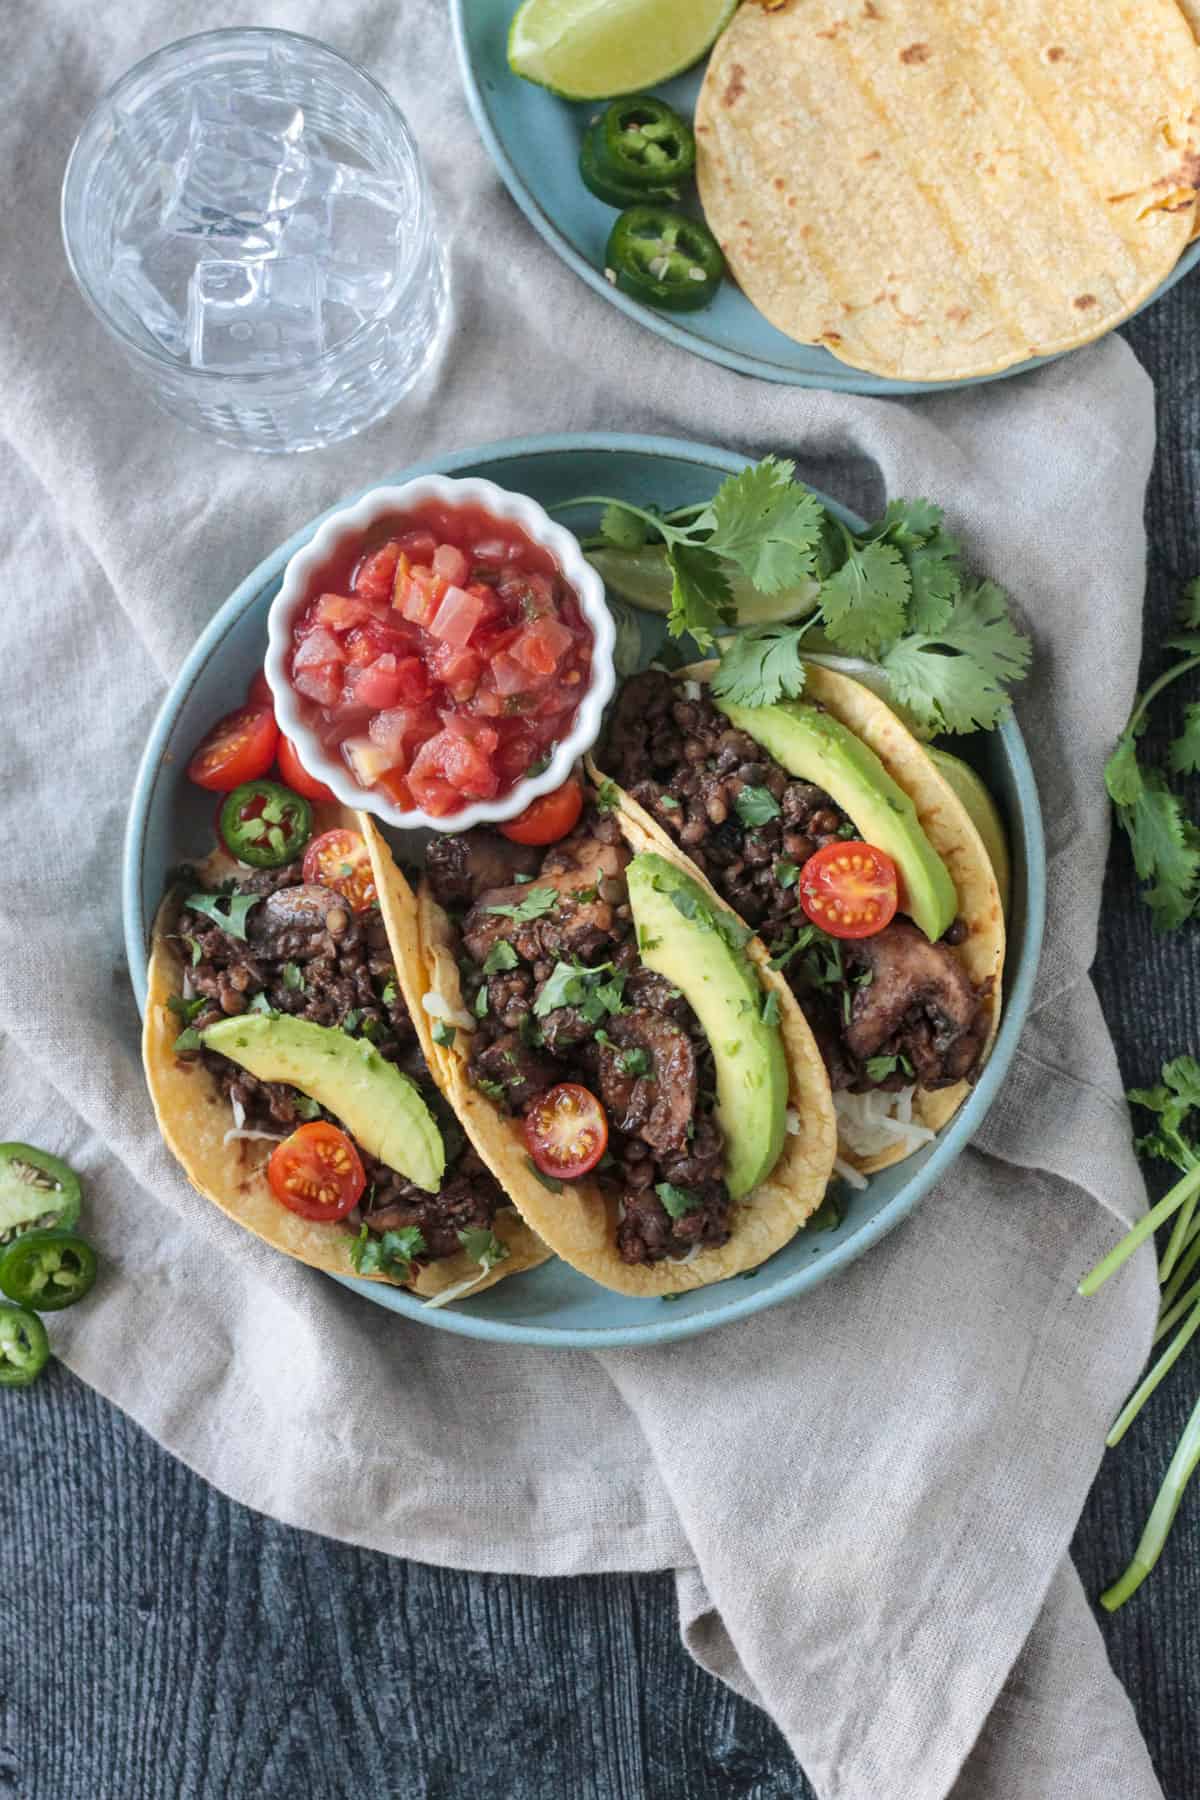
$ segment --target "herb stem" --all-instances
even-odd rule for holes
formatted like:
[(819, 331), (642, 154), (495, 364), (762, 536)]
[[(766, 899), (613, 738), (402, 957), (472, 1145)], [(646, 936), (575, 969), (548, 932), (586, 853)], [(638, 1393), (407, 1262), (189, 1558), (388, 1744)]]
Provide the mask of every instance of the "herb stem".
[(1188, 1277), (1200, 1262), (1200, 1225), (1193, 1227), (1187, 1250), (1175, 1268), (1164, 1288), (1161, 1303), (1163, 1310), (1171, 1305), (1181, 1290)]
[(1170, 684), (1200, 665), (1200, 655), (1193, 655), (1174, 665), (1159, 676), (1136, 702), (1123, 736), (1134, 737), (1142, 719), (1155, 698)]
[(1082, 1297), (1090, 1297), (1116, 1272), (1153, 1233), (1182, 1207), (1194, 1193), (1200, 1192), (1200, 1164), (1186, 1173), (1168, 1192), (1079, 1283), (1077, 1291)]
[(1157, 1344), (1191, 1308), (1200, 1298), (1200, 1278), (1190, 1286), (1181, 1298), (1168, 1308), (1160, 1309), (1160, 1317), (1152, 1343)]
[(1146, 1402), (1171, 1369), (1200, 1327), (1200, 1306), (1196, 1306), (1187, 1324), (1182, 1327), (1169, 1347), (1147, 1373), (1122, 1410), (1109, 1433), (1106, 1442), (1110, 1448), (1118, 1444)]
[(1200, 1462), (1200, 1401), (1198, 1401), (1178, 1444), (1131, 1562), (1120, 1578), (1100, 1595), (1101, 1603), (1109, 1612), (1115, 1611), (1128, 1600), (1154, 1568), (1164, 1545), (1189, 1480)]
[[(1199, 1194), (1193, 1194), (1180, 1209), (1171, 1233), (1170, 1238), (1159, 1264), (1159, 1280), (1161, 1285), (1168, 1279), (1190, 1237)], [(1193, 1158), (1188, 1165), (1189, 1170), (1198, 1166)]]
[(642, 508), (631, 502), (603, 496), (586, 495), (561, 502), (547, 509), (552, 514), (586, 506), (616, 506), (638, 518), (657, 532), (669, 543), (683, 534), (662, 516)]

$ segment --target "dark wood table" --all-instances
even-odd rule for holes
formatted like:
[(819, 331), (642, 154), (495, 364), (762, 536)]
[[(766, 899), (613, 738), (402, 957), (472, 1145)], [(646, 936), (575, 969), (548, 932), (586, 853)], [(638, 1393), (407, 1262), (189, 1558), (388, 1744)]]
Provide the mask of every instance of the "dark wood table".
[[(669, 1575), (549, 1580), (464, 1574), (389, 1559), (292, 1530), (228, 1502), (62, 1369), (54, 1368), (31, 1391), (0, 1396), (0, 1800), (383, 1800), (473, 1800), (484, 1793), (494, 1800), (794, 1800), (810, 1795), (782, 1738), (766, 1717), (696, 1669), (679, 1644)], [(1111, 1657), (1131, 1695), (1169, 1800), (1200, 1795), (1200, 1481), (1196, 1482), (1154, 1577), (1117, 1617), (1100, 1616)], [(1150, 546), (1147, 669), (1161, 667), (1159, 646), (1181, 583), (1200, 572), (1200, 334), (1193, 329), (1194, 275), (1128, 329), (1159, 390), (1159, 451), (1147, 505)], [(1153, 1081), (1162, 1060), (1200, 1041), (1200, 963), (1196, 927), (1161, 939), (1152, 934), (1122, 841), (1110, 856), (1097, 980), (1128, 1083)], [(1126, 1564), (1200, 1382), (1200, 1341), (1194, 1343), (1119, 1452), (1107, 1458), (1076, 1533), (1075, 1559), (1091, 1596)]]

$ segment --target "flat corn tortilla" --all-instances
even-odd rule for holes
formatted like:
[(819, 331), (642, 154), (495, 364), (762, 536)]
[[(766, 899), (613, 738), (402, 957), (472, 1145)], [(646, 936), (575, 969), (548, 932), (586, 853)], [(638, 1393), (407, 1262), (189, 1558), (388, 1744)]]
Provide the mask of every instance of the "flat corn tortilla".
[[(788, 1104), (796, 1130), (789, 1130), (778, 1161), (765, 1182), (731, 1208), (731, 1237), (724, 1246), (705, 1249), (689, 1261), (629, 1266), (616, 1249), (617, 1200), (588, 1179), (562, 1184), (558, 1194), (544, 1186), (532, 1168), (519, 1120), (505, 1115), (470, 1083), (467, 1071), (469, 1032), (458, 1030), (452, 1045), (429, 1044), (429, 1062), (472, 1142), (533, 1229), (569, 1264), (603, 1285), (621, 1293), (645, 1298), (692, 1290), (756, 1267), (789, 1241), (821, 1203), (832, 1173), (836, 1146), (836, 1122), (827, 1077), (811, 1032), (783, 977), (769, 968), (766, 950), (753, 939), (747, 947), (765, 987), (778, 995), (781, 1030), (790, 1073)], [(418, 896), (419, 927), (427, 987), (452, 1013), (465, 1014), (456, 952), (457, 933), (425, 883)], [(657, 850), (704, 887), (716, 906), (729, 910), (678, 849), (644, 828), (627, 796), (621, 793), (619, 820), (631, 851)]]
[[(215, 1078), (197, 1059), (177, 1058), (172, 1048), (181, 1028), (178, 1016), (169, 1010), (168, 999), (182, 990), (185, 968), (174, 932), (183, 897), (177, 889), (162, 902), (153, 930), (143, 1034), (143, 1060), (150, 1092), (161, 1134), (193, 1186), (233, 1220), (279, 1251), (330, 1274), (405, 1286), (420, 1296), (431, 1297), (477, 1276), (469, 1292), (474, 1296), (504, 1277), (538, 1265), (549, 1254), (513, 1209), (498, 1213), (493, 1230), (509, 1248), (509, 1257), (481, 1278), (478, 1265), (463, 1253), (428, 1264), (404, 1284), (383, 1273), (361, 1277), (349, 1257), (354, 1234), (343, 1225), (306, 1220), (279, 1203), (268, 1184), (265, 1167), (275, 1144), (256, 1140), (225, 1141), (233, 1122), (229, 1103), (221, 1097)], [(414, 1019), (421, 1018), (422, 975), (415, 932), (403, 937), (385, 917), (399, 985)], [(367, 817), (331, 808), (322, 810), (316, 831), (357, 824), (371, 845), (377, 834)], [(196, 873), (213, 884), (237, 870), (232, 859), (218, 851)], [(389, 909), (392, 918), (405, 918), (404, 909), (394, 900)], [(415, 902), (408, 891), (408, 920), (415, 920)], [(394, 866), (384, 846), (390, 890)], [(382, 895), (381, 870), (376, 865), (376, 884)]]
[[(989, 1054), (999, 1026), (1006, 933), (1001, 896), (986, 848), (963, 804), (917, 740), (877, 695), (844, 674), (807, 663), (804, 698), (820, 704), (875, 752), (892, 778), (911, 798), (924, 831), (947, 867), (958, 897), (958, 914), (968, 933), (956, 952), (976, 987), (988, 986), (989, 1032), (980, 1067)], [(929, 1091), (918, 1088), (914, 1096), (913, 1120), (938, 1132), (959, 1109), (972, 1087), (965, 1081), (948, 1088)], [(901, 1145), (865, 1157), (841, 1144), (838, 1157), (867, 1176), (904, 1159), (911, 1152)], [(682, 854), (658, 821), (626, 795), (621, 802), (656, 848)], [(715, 660), (679, 669), (676, 679), (707, 682), (718, 665)], [(598, 783), (602, 773), (589, 763), (589, 771)]]
[(779, 11), (744, 4), (713, 50), (697, 109), (698, 181), (705, 214), (748, 298), (768, 320), (793, 339), (822, 345), (854, 367), (905, 380), (940, 381), (992, 374), (1012, 364), (1090, 342), (1130, 315), (1168, 275), (1194, 230), (1200, 132), (1200, 50), (1176, 0), (859, 0), (791, 0)]

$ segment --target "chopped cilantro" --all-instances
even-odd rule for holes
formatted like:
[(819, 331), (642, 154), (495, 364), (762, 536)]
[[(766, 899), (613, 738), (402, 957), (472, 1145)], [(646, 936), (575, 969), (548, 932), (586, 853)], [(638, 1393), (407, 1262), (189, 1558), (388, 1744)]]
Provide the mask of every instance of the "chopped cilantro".
[(527, 885), (532, 882), (535, 878), (532, 874), (521, 872), (514, 873), (514, 884), (519, 885)]
[(502, 904), (488, 906), (483, 910), (487, 913), (507, 917), (516, 924), (531, 922), (554, 910), (559, 898), (558, 889), (551, 887), (536, 887), (531, 889), (525, 899), (516, 905)]
[(507, 1096), (506, 1088), (503, 1083), (476, 1076), (474, 1083), (478, 1090), (498, 1104), (506, 1104)]
[(841, 1206), (831, 1193), (827, 1193), (822, 1203), (810, 1217), (807, 1222), (807, 1229), (812, 1231), (835, 1230), (841, 1225), (844, 1215)]
[(541, 774), (548, 768), (558, 747), (557, 741), (552, 741), (547, 750), (540, 756), (528, 765), (524, 773), (527, 778), (531, 778)]
[(195, 1027), (190, 1025), (178, 1035), (173, 1044), (173, 1052), (178, 1055), (182, 1055), (199, 1051), (203, 1046), (203, 1041), (200, 1033)]
[(898, 1070), (910, 1078), (914, 1076), (913, 1064), (905, 1054), (876, 1056), (867, 1059), (864, 1065), (867, 1076), (873, 1082), (882, 1082)]
[(202, 947), (199, 941), (193, 938), (185, 937), (184, 941), (190, 945), (191, 951), (191, 965), (194, 969), (200, 962), (203, 954)]
[(456, 1035), (456, 1028), (443, 1020), (437, 1018), (432, 1025), (432, 1038), (435, 1043), (444, 1047), (449, 1047), (454, 1044)]
[[(208, 917), (228, 935), (240, 941), (246, 941), (247, 935), (246, 920), (251, 909), (260, 903), (262, 895), (214, 895), (202, 893), (189, 895), (184, 904), (187, 908)], [(226, 902), (226, 910), (222, 910), (222, 902)], [(193, 963), (199, 960), (193, 955)]]
[(290, 991), (299, 992), (305, 992), (305, 978), (299, 965), (291, 960), (283, 965), (282, 976), (284, 987)]
[(615, 783), (605, 778), (601, 783), (595, 797), (595, 805), (597, 810), (601, 812), (616, 811), (620, 809), (620, 791)]
[(761, 1017), (764, 1024), (771, 1025), (777, 1024), (781, 1016), (781, 1006), (778, 992), (772, 988), (765, 995), (762, 1008)]
[(509, 1247), (490, 1230), (483, 1228), (469, 1228), (458, 1232), (458, 1239), (468, 1257), (480, 1265), (485, 1274), (510, 1255)]
[(487, 1016), (489, 1009), (489, 996), (487, 984), (483, 982), (478, 989), (473, 1005), (473, 1010), (476, 1017), (481, 1019)]
[(534, 1014), (540, 1018), (561, 1007), (576, 1007), (590, 1024), (596, 1024), (608, 1015), (615, 1015), (625, 1011), (623, 993), (626, 976), (623, 971), (614, 971), (611, 962), (590, 967), (579, 963), (567, 963), (559, 960), (541, 988), (534, 1005)]
[(690, 1188), (679, 1186), (665, 1181), (656, 1184), (655, 1191), (669, 1216), (675, 1221), (704, 1204), (701, 1196)]
[(319, 1117), (321, 1112), (320, 1105), (310, 1097), (301, 1094), (296, 1096), (295, 1103), (295, 1111), (298, 1117), (305, 1121), (310, 1121)]
[(264, 1015), (272, 1018), (278, 1016), (277, 1012), (270, 1004), (265, 993), (260, 992), (250, 1001), (247, 1010), (252, 1013)]
[(774, 864), (773, 873), (776, 880), (782, 888), (788, 889), (794, 886), (798, 880), (799, 866), (795, 861), (789, 858), (780, 858)]
[(522, 1019), (519, 1026), (519, 1034), (524, 1044), (529, 1048), (537, 1049), (542, 1047), (545, 1041), (544, 1036), (533, 1015), (527, 1013)]
[(779, 817), (781, 813), (781, 805), (768, 788), (747, 784), (734, 797), (734, 806), (743, 824), (749, 828), (763, 825)]
[(669, 793), (664, 793), (659, 796), (659, 804), (669, 810), (679, 810), (681, 803), (675, 796)]
[(555, 1194), (561, 1194), (563, 1190), (563, 1183), (547, 1175), (539, 1169), (532, 1157), (526, 1156), (525, 1161), (530, 1171), (544, 1188)]
[(173, 995), (168, 998), (167, 1005), (169, 1009), (184, 1020), (185, 1025), (190, 1025), (207, 1004), (206, 999), (202, 994), (191, 999), (185, 999), (177, 995)]
[(488, 975), (511, 970), (517, 966), (519, 960), (516, 952), (510, 944), (503, 940), (497, 940), (488, 952), (482, 965), (483, 974)]
[(390, 1006), (396, 1003), (398, 996), (397, 984), (394, 978), (390, 978), (385, 984), (380, 995), (381, 1003), (386, 1006)]
[(353, 1034), (358, 1028), (362, 1016), (360, 1008), (352, 1008), (346, 1012), (341, 1022), (341, 1029), (349, 1034)]
[(407, 1282), (411, 1277), (413, 1261), (427, 1250), (426, 1242), (419, 1228), (414, 1226), (386, 1231), (378, 1236), (371, 1235), (365, 1223), (350, 1248), (350, 1260), (359, 1275), (386, 1274)]

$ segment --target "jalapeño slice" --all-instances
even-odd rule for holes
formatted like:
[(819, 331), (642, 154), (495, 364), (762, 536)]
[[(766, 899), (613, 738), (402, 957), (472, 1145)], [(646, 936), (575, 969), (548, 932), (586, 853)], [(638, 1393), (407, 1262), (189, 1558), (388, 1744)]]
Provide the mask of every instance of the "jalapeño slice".
[(49, 1356), (49, 1341), (44, 1327), (37, 1316), (21, 1306), (0, 1302), (0, 1387), (22, 1387), (30, 1385), (41, 1372)]
[(308, 800), (278, 782), (260, 779), (242, 784), (231, 792), (222, 805), (219, 817), (220, 834), (231, 855), (253, 867), (263, 869), (280, 867), (294, 860), (305, 848), (312, 833), (312, 812)]
[(81, 1184), (74, 1172), (60, 1159), (31, 1145), (18, 1142), (0, 1143), (0, 1246), (26, 1230), (42, 1227), (72, 1228), (79, 1220), (82, 1198)]
[(74, 1304), (88, 1293), (95, 1281), (97, 1270), (97, 1257), (90, 1244), (77, 1234), (60, 1230), (27, 1233), (0, 1252), (0, 1289), (10, 1300), (38, 1312), (61, 1310)]
[(598, 120), (587, 130), (582, 142), (579, 165), (580, 175), (585, 185), (593, 195), (607, 205), (623, 209), (652, 200), (674, 204), (680, 197), (680, 189), (669, 184), (657, 185), (648, 189), (613, 174), (600, 152), (602, 121)]
[(694, 310), (710, 302), (724, 274), (725, 260), (719, 244), (704, 224), (681, 213), (645, 204), (622, 213), (614, 225), (606, 251), (606, 267), (621, 290), (637, 300), (670, 310)]
[(599, 120), (595, 152), (602, 171), (611, 178), (643, 192), (682, 184), (692, 176), (696, 160), (696, 144), (692, 129), (670, 105), (654, 96), (643, 95), (614, 100)]

